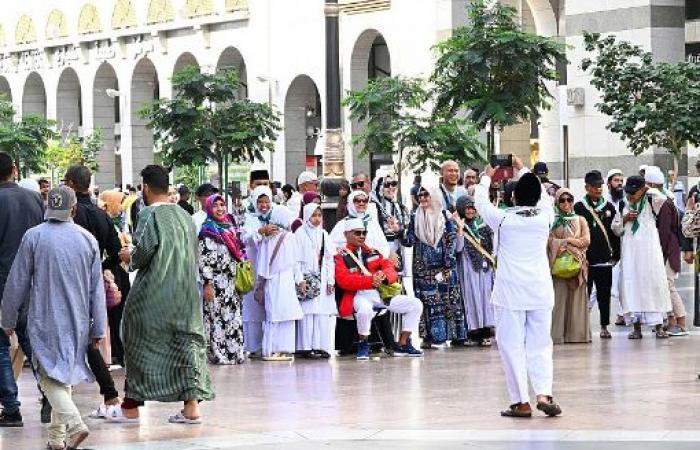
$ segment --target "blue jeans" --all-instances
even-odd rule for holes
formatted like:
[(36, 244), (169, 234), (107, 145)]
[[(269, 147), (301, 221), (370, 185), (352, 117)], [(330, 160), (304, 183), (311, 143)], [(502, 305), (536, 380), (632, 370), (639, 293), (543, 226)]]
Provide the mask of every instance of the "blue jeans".
[[(13, 374), (12, 365), (9, 353), (10, 345), (9, 339), (3, 330), (0, 330), (0, 404), (2, 404), (3, 410), (6, 414), (14, 414), (19, 412), (20, 407), (20, 403), (18, 399), (18, 388)], [(32, 354), (29, 339), (26, 333), (26, 314), (20, 314), (15, 330), (21, 349), (31, 363)]]

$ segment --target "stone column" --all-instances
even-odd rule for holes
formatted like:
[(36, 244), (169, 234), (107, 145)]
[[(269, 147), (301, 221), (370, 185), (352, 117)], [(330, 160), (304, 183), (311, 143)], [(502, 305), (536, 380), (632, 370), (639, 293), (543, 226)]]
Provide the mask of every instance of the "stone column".
[(341, 122), (341, 95), (339, 49), (339, 6), (337, 0), (326, 0), (325, 8), (326, 22), (326, 119), (325, 141), (326, 145), (324, 154), (323, 171), (324, 178), (331, 179), (338, 179), (344, 177), (344, 151), (343, 132)]

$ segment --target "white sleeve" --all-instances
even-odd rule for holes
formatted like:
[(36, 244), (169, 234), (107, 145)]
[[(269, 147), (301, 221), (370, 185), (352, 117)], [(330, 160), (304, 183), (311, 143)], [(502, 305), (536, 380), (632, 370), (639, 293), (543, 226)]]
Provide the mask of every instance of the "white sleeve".
[(371, 242), (368, 242), (368, 245), (372, 248), (378, 251), (384, 258), (388, 258), (390, 251), (390, 246), (383, 231), (381, 227), (375, 219), (371, 219), (368, 224), (368, 238), (369, 240), (371, 235)]
[(474, 194), (475, 200), (475, 206), (479, 215), (486, 224), (493, 230), (497, 230), (504, 219), (506, 215), (505, 211), (498, 208), (492, 204), (489, 198), (489, 190), (491, 183), (491, 179), (489, 176), (483, 175), (479, 184), (475, 185), (475, 190)]
[(340, 219), (336, 224), (332, 230), (329, 237), (329, 243), (333, 248), (333, 250), (338, 251), (346, 246), (346, 241), (344, 231), (344, 221)]

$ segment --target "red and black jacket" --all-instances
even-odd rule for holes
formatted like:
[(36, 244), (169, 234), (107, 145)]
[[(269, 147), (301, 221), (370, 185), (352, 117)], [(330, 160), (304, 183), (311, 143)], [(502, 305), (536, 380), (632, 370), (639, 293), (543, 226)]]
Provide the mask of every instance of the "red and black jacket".
[[(343, 291), (339, 306), (339, 317), (348, 317), (353, 315), (353, 307), (355, 294), (357, 291), (374, 289), (371, 275), (364, 275), (362, 271), (358, 265), (347, 252), (352, 252), (360, 259), (358, 253), (358, 247), (348, 244), (339, 254), (335, 256), (335, 281), (339, 288)], [(364, 245), (361, 249), (361, 260), (365, 266), (372, 275), (381, 270), (385, 274), (386, 278), (385, 282), (392, 284), (399, 281), (399, 276), (393, 264), (390, 260), (383, 258), (379, 252)]]

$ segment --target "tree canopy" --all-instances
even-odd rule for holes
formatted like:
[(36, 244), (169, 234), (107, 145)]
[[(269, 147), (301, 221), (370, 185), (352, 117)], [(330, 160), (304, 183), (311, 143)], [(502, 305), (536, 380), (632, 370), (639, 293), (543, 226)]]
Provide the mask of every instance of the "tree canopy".
[(55, 137), (54, 122), (35, 115), (28, 115), (16, 120), (16, 112), (10, 102), (0, 98), (0, 151), (10, 154), (17, 165), (20, 175), (25, 177), (32, 172), (38, 172), (43, 169), (45, 161), (45, 152), (49, 141)]

